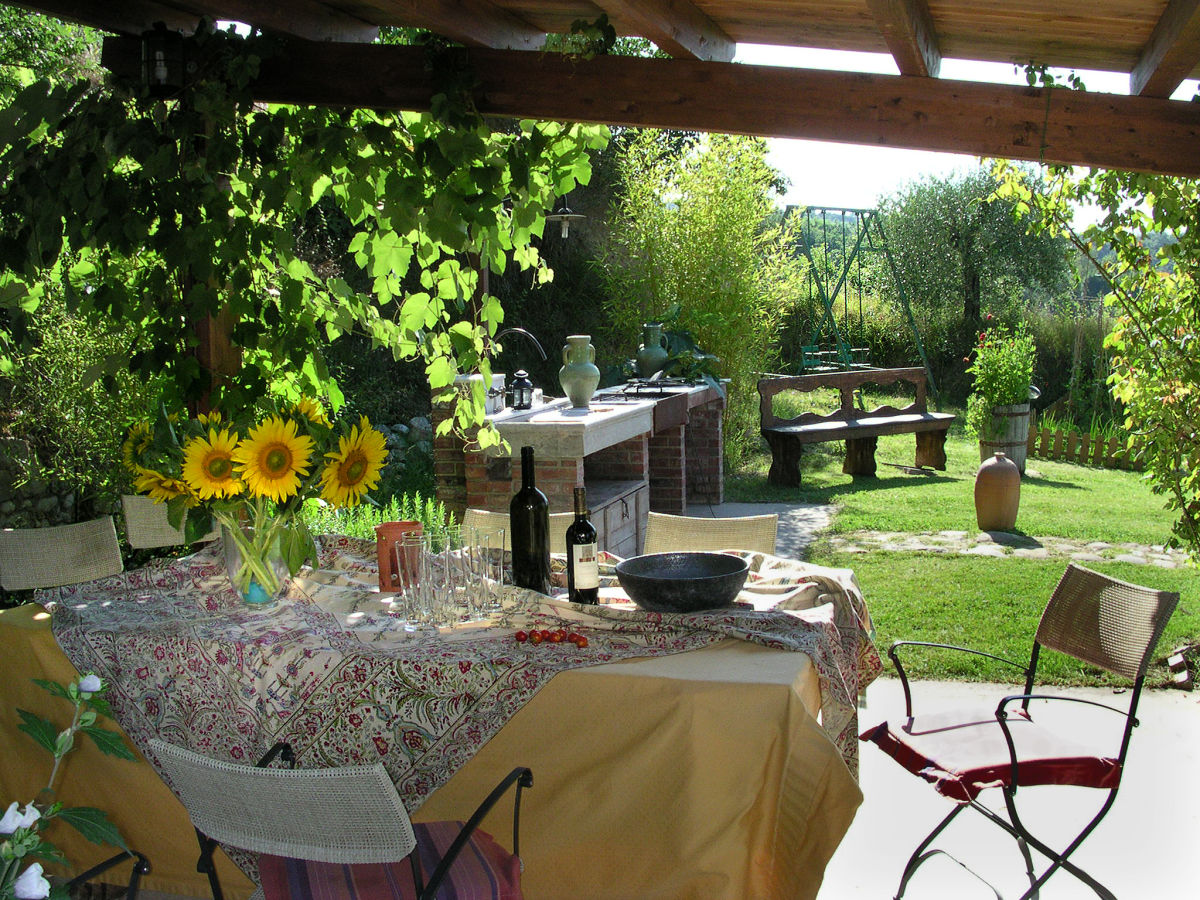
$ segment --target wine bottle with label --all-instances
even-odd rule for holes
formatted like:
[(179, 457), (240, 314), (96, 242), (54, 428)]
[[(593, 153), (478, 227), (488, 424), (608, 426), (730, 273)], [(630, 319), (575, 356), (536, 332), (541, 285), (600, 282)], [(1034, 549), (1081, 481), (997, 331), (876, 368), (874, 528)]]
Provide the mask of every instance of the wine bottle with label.
[(521, 449), (522, 463), (522, 487), (511, 499), (509, 520), (513, 578), (515, 585), (549, 595), (550, 589), (549, 515), (547, 497), (535, 485), (534, 449), (528, 445)]
[(588, 518), (585, 489), (577, 486), (574, 490), (574, 505), (575, 519), (567, 529), (565, 541), (567, 554), (568, 600), (575, 603), (598, 604), (599, 571), (598, 560), (597, 531)]

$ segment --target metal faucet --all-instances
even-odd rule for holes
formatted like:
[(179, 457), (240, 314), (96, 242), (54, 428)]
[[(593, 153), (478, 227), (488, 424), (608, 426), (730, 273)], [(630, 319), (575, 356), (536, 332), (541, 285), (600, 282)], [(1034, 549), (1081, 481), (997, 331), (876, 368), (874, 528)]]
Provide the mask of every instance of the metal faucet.
[(523, 335), (532, 342), (540, 356), (541, 360), (545, 361), (547, 357), (543, 348), (536, 338), (525, 329), (518, 327), (512, 327), (504, 329), (495, 335), (494, 341), (498, 341), (506, 335), (510, 333), (517, 333)]

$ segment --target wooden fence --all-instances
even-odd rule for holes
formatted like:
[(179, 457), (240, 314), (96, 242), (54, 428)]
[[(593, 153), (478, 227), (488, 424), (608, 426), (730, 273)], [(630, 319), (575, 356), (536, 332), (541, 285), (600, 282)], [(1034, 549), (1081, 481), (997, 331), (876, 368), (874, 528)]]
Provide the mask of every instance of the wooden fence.
[(1093, 439), (1090, 435), (1074, 431), (1051, 430), (1047, 428), (1030, 427), (1026, 456), (1109, 468), (1139, 471), (1143, 469), (1142, 463), (1131, 459), (1132, 452), (1123, 439), (1117, 437)]

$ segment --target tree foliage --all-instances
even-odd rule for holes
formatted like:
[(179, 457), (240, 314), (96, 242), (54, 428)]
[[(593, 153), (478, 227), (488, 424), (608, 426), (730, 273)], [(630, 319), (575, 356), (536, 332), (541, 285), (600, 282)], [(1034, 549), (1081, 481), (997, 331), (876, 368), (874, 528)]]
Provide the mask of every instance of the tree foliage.
[[(1069, 169), (1051, 168), (1045, 186), (1033, 183), (1026, 173), (1006, 163), (998, 163), (995, 170), (1001, 178), (1000, 197), (1035, 230), (1064, 236), (1093, 262), (1109, 287), (1105, 302), (1117, 315), (1105, 344), (1112, 353), (1109, 389), (1124, 406), (1130, 445), (1141, 451), (1154, 492), (1167, 496), (1167, 506), (1178, 514), (1173, 539), (1200, 560), (1200, 272), (1200, 181), (1165, 176), (1102, 170), (1080, 175)], [(1072, 222), (1075, 205), (1094, 205), (1104, 214), (1099, 223), (1079, 230)]]
[(610, 314), (631, 356), (644, 322), (658, 321), (677, 304), (681, 310), (673, 327), (691, 332), (698, 346), (720, 358), (721, 376), (731, 379), (726, 424), (726, 452), (734, 459), (757, 439), (757, 374), (769, 368), (780, 319), (798, 294), (801, 266), (790, 250), (791, 238), (784, 225), (768, 224), (779, 177), (766, 162), (765, 141), (713, 134), (679, 156), (653, 132), (644, 132), (632, 141), (620, 162), (622, 194), (610, 217), (611, 244), (600, 263), (608, 286)]
[(1070, 288), (1071, 270), (1064, 241), (1049, 233), (1032, 234), (1014, 220), (1006, 203), (987, 203), (996, 186), (995, 178), (983, 168), (943, 178), (933, 177), (911, 184), (884, 204), (888, 242), (912, 303), (924, 308), (927, 319), (953, 304), (961, 310), (962, 320), (975, 330), (985, 310), (1000, 313), (1014, 302), (1022, 307), (1038, 297), (1053, 298)]
[(98, 70), (97, 35), (90, 29), (66, 23), (53, 18), (0, 4), (0, 103), (9, 101), (18, 90), (34, 79), (55, 79), (94, 76)]
[[(62, 283), (71, 311), (131, 324), (135, 331), (130, 345), (107, 359), (106, 376), (124, 368), (142, 375), (165, 373), (181, 400), (222, 399), (230, 406), (247, 406), (271, 392), (319, 392), (340, 399), (321, 358), (324, 341), (357, 332), (401, 358), (421, 358), (436, 401), (454, 398), (453, 379), (461, 371), (489, 372), (490, 339), (504, 317), (499, 301), (478, 291), (478, 264), (500, 273), (510, 264), (550, 278), (530, 240), (544, 228), (544, 214), (554, 199), (589, 177), (588, 149), (604, 146), (605, 128), (526, 121), (505, 134), (491, 130), (472, 110), (464, 92), (472, 77), (459, 55), (430, 51), (430, 66), (445, 91), (436, 97), (434, 114), (256, 105), (249, 89), (261, 59), (277, 50), (271, 38), (201, 30), (196, 39), (198, 70), (191, 84), (170, 98), (151, 100), (142, 89), (104, 90), (83, 82), (59, 89), (40, 82), (27, 88), (0, 115), (0, 321), (0, 354), (28, 340), (26, 317), (42, 302), (48, 279)], [(297, 224), (324, 197), (337, 206), (355, 229), (349, 250), (370, 280), (370, 292), (355, 290), (345, 278), (315, 272), (296, 251)], [(228, 327), (241, 366), (212, 368), (191, 352), (198, 344), (197, 326)], [(483, 393), (459, 396), (453, 422), (464, 429), (482, 421)]]

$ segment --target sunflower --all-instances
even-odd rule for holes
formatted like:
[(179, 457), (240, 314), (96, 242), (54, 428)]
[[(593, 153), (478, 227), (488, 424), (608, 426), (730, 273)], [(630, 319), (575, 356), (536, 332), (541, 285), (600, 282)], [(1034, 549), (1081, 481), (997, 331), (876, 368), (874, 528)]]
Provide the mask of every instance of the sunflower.
[(209, 428), (208, 433), (192, 439), (184, 448), (184, 461), (182, 469), (182, 478), (201, 500), (236, 496), (243, 490), (243, 484), (234, 475), (233, 456), (237, 442), (236, 434), (227, 429)]
[(329, 427), (331, 424), (320, 402), (316, 399), (305, 397), (293, 404), (290, 411), (292, 415), (302, 416), (314, 423)]
[(134, 484), (135, 488), (138, 492), (147, 494), (152, 499), (159, 502), (165, 502), (180, 496), (187, 496), (189, 500), (188, 506), (194, 506), (197, 501), (194, 495), (184, 481), (148, 468), (137, 466)]
[(337, 506), (356, 506), (366, 492), (378, 485), (382, 466), (387, 455), (386, 442), (383, 434), (373, 428), (365, 416), (360, 419), (360, 424), (351, 428), (349, 435), (340, 438), (337, 450), (326, 454), (326, 465), (321, 474), (323, 499)]
[(233, 460), (240, 469), (238, 473), (245, 482), (251, 494), (256, 497), (264, 497), (283, 503), (299, 490), (301, 478), (309, 473), (313, 441), (309, 436), (298, 434), (296, 422), (272, 416), (250, 430), (247, 436), (239, 442), (233, 453)]
[(206, 413), (201, 413), (197, 415), (197, 419), (200, 424), (207, 428), (215, 427), (220, 425), (222, 421), (222, 415), (219, 410), (214, 409)]
[(140, 468), (137, 461), (144, 452), (150, 447), (153, 440), (153, 432), (149, 422), (141, 422), (131, 427), (121, 446), (122, 457), (125, 464), (131, 471), (137, 474)]

